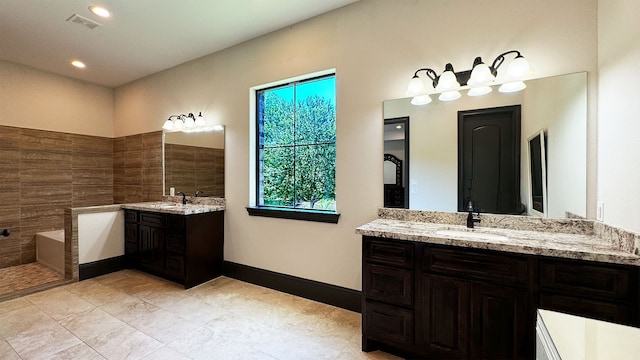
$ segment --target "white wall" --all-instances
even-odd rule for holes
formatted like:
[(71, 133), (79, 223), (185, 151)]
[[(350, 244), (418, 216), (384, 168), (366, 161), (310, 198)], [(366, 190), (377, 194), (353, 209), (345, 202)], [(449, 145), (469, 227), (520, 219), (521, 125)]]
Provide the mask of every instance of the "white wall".
[[(402, 97), (409, 79), (417, 68), (425, 66), (436, 67), (451, 61), (458, 68), (470, 67), (475, 56), (493, 57), (507, 50), (518, 49), (530, 60), (538, 77), (596, 69), (596, 0), (548, 0), (534, 1), (494, 0), (488, 1), (363, 0), (338, 10), (115, 89), (115, 135), (119, 136), (158, 130), (169, 114), (200, 111), (225, 125), (226, 193), (225, 260), (354, 289), (361, 287), (361, 239), (353, 232), (356, 227), (376, 218), (377, 208), (383, 204), (382, 163), (383, 147), (382, 100)], [(338, 225), (247, 216), (245, 208), (249, 203), (249, 148), (250, 140), (249, 87), (330, 68), (336, 68), (337, 110), (337, 206), (341, 216)]]
[(522, 124), (522, 148), (523, 160), (521, 168), (523, 199), (528, 199), (529, 176), (528, 147), (527, 139), (543, 128), (547, 135), (547, 170), (548, 216), (554, 218), (565, 218), (567, 212), (586, 217), (587, 169), (587, 106), (586, 72), (557, 77), (547, 78), (528, 82), (527, 88), (523, 93)]
[(0, 60), (0, 125), (19, 127), (105, 137), (113, 137), (113, 112), (114, 106), (113, 89), (63, 77), (28, 67)]
[(604, 0), (599, 2), (598, 13), (598, 155), (598, 200), (604, 201), (604, 221), (617, 226), (640, 232), (640, 207), (637, 203), (640, 199), (640, 162), (638, 158), (640, 150), (640, 103), (636, 84), (640, 78), (640, 35), (637, 16), (640, 12), (640, 3), (636, 0)]
[(96, 261), (124, 255), (124, 210), (118, 211), (78, 214), (78, 246), (79, 264), (90, 263)]

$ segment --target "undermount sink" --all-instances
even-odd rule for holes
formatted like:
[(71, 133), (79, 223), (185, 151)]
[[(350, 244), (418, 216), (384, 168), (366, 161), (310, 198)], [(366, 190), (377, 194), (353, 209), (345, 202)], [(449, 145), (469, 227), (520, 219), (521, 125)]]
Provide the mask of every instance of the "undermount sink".
[(506, 236), (498, 234), (486, 232), (470, 230), (466, 231), (464, 230), (458, 230), (447, 229), (443, 230), (439, 230), (434, 234), (441, 236), (461, 238), (468, 238), (482, 240), (507, 241), (508, 239)]

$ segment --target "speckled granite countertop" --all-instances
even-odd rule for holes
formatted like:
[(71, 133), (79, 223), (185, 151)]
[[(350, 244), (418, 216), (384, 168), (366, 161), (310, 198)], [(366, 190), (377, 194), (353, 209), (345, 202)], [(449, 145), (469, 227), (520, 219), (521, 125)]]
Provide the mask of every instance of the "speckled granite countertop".
[(174, 214), (181, 215), (190, 215), (222, 211), (226, 210), (224, 205), (197, 204), (191, 204), (189, 203), (184, 205), (179, 203), (155, 202), (146, 202), (144, 203), (135, 203), (122, 205), (122, 208), (127, 209)]
[(621, 264), (640, 265), (640, 257), (629, 251), (622, 250), (609, 241), (593, 234), (583, 234), (551, 232), (478, 227), (472, 230), (462, 225), (457, 225), (390, 219), (378, 219), (356, 228), (356, 233), (362, 235), (445, 245), (520, 253)]

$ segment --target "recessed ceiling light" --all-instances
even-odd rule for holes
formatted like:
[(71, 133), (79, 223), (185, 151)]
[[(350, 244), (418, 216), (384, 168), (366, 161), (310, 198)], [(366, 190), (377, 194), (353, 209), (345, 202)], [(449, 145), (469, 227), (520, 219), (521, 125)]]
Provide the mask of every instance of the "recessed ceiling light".
[(107, 18), (111, 17), (111, 12), (105, 8), (101, 6), (95, 5), (93, 5), (89, 7), (89, 10), (96, 15), (101, 16), (99, 17)]
[(76, 67), (82, 69), (86, 67), (86, 65), (81, 61), (77, 60), (73, 60), (72, 62), (71, 60), (71, 64)]

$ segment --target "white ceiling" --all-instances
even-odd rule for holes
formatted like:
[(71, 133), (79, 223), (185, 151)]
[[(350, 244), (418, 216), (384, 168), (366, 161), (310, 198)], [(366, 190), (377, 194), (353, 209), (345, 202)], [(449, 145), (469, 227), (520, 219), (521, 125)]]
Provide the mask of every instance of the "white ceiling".
[[(95, 0), (0, 0), (0, 59), (24, 65), (105, 86), (114, 87), (257, 37), (357, 1), (353, 0)], [(67, 20), (74, 13), (103, 24), (93, 30)], [(101, 5), (109, 9), (113, 15), (110, 19), (99, 18), (88, 10), (89, 5)], [(78, 58), (88, 66), (82, 70), (72, 67), (69, 62)]]

